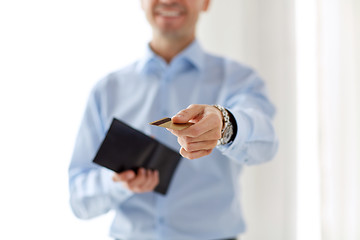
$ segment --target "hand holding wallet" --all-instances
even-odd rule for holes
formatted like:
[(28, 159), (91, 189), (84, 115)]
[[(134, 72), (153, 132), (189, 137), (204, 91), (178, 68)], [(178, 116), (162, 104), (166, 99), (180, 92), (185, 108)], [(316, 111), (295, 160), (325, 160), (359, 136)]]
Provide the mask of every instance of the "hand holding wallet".
[(93, 161), (95, 163), (112, 170), (118, 173), (127, 170), (136, 170), (142, 167), (146, 169), (159, 170), (159, 183), (154, 191), (165, 195), (171, 182), (172, 177), (181, 158), (181, 155), (158, 141), (131, 127), (119, 120), (114, 118), (110, 127)]

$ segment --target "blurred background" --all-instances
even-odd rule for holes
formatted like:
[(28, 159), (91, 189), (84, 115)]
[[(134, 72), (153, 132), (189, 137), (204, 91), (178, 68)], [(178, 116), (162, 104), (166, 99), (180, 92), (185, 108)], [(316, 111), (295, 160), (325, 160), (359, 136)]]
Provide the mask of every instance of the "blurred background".
[[(275, 125), (280, 141), (279, 151), (274, 161), (258, 166), (246, 167), (241, 179), (243, 191), (243, 206), (248, 227), (247, 232), (241, 236), (241, 240), (360, 240), (360, 27), (360, 0), (212, 0), (209, 12), (201, 16), (198, 37), (204, 48), (214, 53), (228, 56), (255, 68), (267, 83), (270, 97), (277, 107)], [(140, 7), (140, 1), (118, 0), (65, 0), (61, 1), (45, 0), (0, 1), (0, 186), (1, 192), (0, 205), (1, 239), (108, 239), (108, 231), (113, 215), (109, 214), (92, 220), (86, 221), (76, 219), (70, 210), (67, 180), (67, 171), (75, 139), (90, 89), (102, 77), (142, 56), (145, 46), (150, 39), (151, 33)]]

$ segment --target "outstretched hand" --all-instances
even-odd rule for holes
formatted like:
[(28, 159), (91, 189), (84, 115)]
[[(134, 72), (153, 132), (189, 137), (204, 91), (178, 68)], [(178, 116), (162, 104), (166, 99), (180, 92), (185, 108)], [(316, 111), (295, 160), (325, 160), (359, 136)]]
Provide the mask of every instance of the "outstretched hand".
[(217, 141), (221, 138), (221, 131), (223, 127), (223, 118), (221, 113), (218, 109), (213, 106), (209, 105), (200, 105), (194, 104), (183, 110), (177, 113), (171, 120), (175, 123), (182, 123), (191, 122), (195, 124), (188, 128), (180, 130), (167, 129), (178, 138), (178, 142), (181, 146), (180, 153), (183, 157), (190, 159), (194, 159), (209, 155), (212, 151), (217, 145)]

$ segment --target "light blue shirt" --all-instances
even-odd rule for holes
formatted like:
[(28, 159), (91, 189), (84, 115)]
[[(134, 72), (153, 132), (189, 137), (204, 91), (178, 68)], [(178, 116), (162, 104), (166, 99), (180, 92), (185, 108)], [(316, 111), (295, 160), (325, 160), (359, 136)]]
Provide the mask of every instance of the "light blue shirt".
[[(241, 193), (239, 179), (243, 166), (257, 164), (270, 160), (276, 153), (278, 144), (272, 123), (274, 108), (267, 98), (264, 83), (252, 69), (228, 59), (211, 55), (203, 51), (198, 42), (194, 41), (168, 64), (148, 48), (144, 58), (116, 72), (112, 73), (97, 83), (91, 92), (77, 138), (69, 171), (70, 201), (74, 214), (79, 218), (88, 219), (114, 210), (116, 214), (109, 233), (112, 237), (122, 239), (186, 240), (217, 239), (236, 236), (246, 230), (241, 208)], [(216, 147), (210, 155), (194, 160), (182, 159), (175, 173), (168, 192), (165, 196), (154, 192), (137, 194), (112, 181), (113, 172), (91, 163), (114, 117), (151, 136), (177, 151), (180, 147), (175, 136), (163, 128), (151, 126), (147, 123), (166, 117), (170, 117), (191, 104), (221, 104), (234, 115), (237, 125), (237, 134), (233, 144)]]

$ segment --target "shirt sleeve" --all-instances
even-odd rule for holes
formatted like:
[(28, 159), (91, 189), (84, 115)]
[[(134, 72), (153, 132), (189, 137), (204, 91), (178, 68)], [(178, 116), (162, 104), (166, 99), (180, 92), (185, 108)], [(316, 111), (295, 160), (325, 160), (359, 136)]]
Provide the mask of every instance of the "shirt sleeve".
[(226, 145), (218, 146), (218, 149), (225, 155), (231, 159), (241, 164), (246, 164), (250, 165), (262, 163), (271, 160), (277, 152), (278, 146), (278, 140), (276, 136), (272, 121), (275, 111), (274, 105), (270, 102), (266, 94), (265, 84), (262, 80), (255, 72), (248, 68), (231, 65), (228, 70), (229, 74), (226, 76), (223, 88), (222, 88), (219, 101), (226, 109), (232, 113), (236, 121), (237, 127), (237, 133), (233, 142)]
[(83, 117), (75, 144), (72, 158), (69, 169), (69, 178), (70, 204), (75, 215), (82, 219), (88, 219), (106, 213), (110, 210), (124, 201), (134, 194), (131, 191), (123, 187), (121, 183), (111, 181), (113, 172), (97, 165), (92, 162), (97, 150), (105, 136), (105, 129), (104, 124), (101, 118), (100, 109), (100, 98), (95, 89), (91, 93), (86, 108), (85, 113)]

